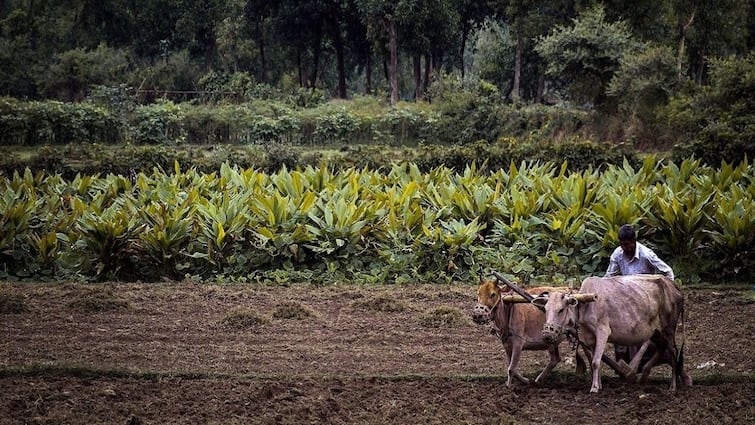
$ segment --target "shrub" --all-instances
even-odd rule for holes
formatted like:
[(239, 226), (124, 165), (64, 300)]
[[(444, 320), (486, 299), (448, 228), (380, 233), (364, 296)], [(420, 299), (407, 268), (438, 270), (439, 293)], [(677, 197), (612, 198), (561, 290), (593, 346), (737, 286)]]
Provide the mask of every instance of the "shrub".
[(186, 129), (181, 125), (184, 115), (182, 108), (170, 101), (166, 101), (151, 105), (141, 106), (136, 108), (129, 124), (131, 129), (131, 141), (136, 144), (165, 145), (173, 145), (183, 143), (186, 139)]

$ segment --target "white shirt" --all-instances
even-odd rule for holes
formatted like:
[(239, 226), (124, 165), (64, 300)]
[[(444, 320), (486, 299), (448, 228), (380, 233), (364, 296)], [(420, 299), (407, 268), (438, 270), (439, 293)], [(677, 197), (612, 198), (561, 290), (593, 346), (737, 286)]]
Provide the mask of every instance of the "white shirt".
[(615, 249), (610, 258), (609, 266), (605, 275), (607, 277), (621, 275), (646, 274), (661, 274), (673, 280), (674, 276), (673, 270), (663, 261), (649, 248), (636, 241), (636, 247), (634, 257), (626, 257), (621, 247)]

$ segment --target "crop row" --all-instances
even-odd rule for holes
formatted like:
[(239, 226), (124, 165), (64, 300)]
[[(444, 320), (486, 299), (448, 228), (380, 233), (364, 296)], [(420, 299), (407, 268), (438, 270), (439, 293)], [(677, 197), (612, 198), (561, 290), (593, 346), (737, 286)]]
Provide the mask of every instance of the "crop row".
[(363, 283), (425, 281), (443, 282), (474, 279), (480, 271), (493, 268), (526, 281), (572, 282), (586, 275), (602, 273), (617, 242), (617, 229), (623, 223), (635, 224), (641, 240), (651, 246), (672, 265), (683, 280), (715, 277), (750, 279), (755, 261), (755, 175), (749, 162), (712, 168), (690, 159), (678, 164), (660, 163), (651, 158), (639, 166), (609, 166), (601, 170), (571, 171), (563, 164), (525, 162), (487, 173), (472, 165), (461, 173), (442, 166), (423, 173), (412, 163), (397, 164), (385, 172), (354, 168), (335, 172), (324, 166), (268, 173), (224, 164), (215, 174), (182, 169), (176, 163), (174, 172), (141, 173), (131, 178), (118, 175), (80, 175), (69, 181), (58, 175), (28, 172), (0, 178), (0, 278), (11, 278), (150, 281), (185, 278), (226, 281), (283, 282), (293, 280), (317, 283), (354, 282)]

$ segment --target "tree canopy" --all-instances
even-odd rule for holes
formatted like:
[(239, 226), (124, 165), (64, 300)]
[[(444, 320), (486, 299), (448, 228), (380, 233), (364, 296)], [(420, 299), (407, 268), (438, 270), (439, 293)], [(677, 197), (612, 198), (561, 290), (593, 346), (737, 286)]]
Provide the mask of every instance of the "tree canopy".
[(708, 82), (709, 63), (719, 57), (747, 55), (754, 39), (753, 2), (683, 0), (641, 1), (550, 0), (544, 3), (525, 0), (490, 1), (448, 0), (104, 0), (8, 0), (0, 3), (0, 94), (24, 98), (73, 100), (85, 97), (92, 85), (128, 85), (145, 90), (198, 90), (198, 83), (207, 73), (246, 73), (258, 83), (319, 89), (334, 97), (346, 98), (356, 93), (389, 93), (392, 101), (424, 97), (431, 81), (446, 72), (474, 78), (475, 60), (482, 61), (487, 76), (494, 67), (490, 57), (475, 57), (473, 44), (479, 31), (490, 31), (490, 21), (511, 36), (515, 48), (500, 60), (500, 73), (512, 78), (496, 78), (502, 92), (527, 101), (542, 101), (545, 86), (576, 102), (605, 100), (605, 90), (627, 48), (667, 46), (676, 53), (681, 74), (701, 84)]

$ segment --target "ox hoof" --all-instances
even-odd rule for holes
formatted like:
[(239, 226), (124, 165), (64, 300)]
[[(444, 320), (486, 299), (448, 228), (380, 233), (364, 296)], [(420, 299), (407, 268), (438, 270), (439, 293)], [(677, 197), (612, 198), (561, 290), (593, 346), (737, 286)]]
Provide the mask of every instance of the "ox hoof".
[(591, 388), (590, 392), (591, 394), (593, 393), (597, 393), (600, 391), (596, 388)]

